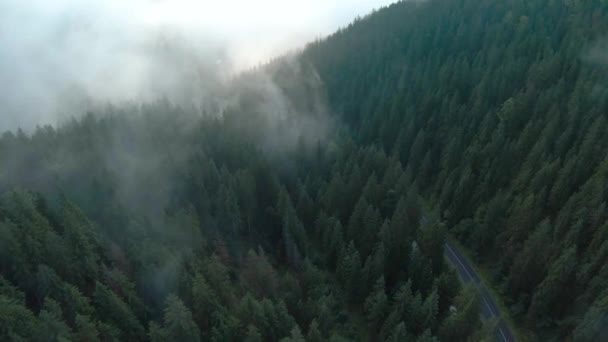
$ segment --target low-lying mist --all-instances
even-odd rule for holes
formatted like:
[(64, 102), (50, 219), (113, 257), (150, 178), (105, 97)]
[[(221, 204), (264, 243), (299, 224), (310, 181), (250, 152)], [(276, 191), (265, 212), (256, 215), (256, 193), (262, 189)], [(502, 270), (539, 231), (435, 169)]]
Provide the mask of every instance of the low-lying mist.
[[(53, 202), (63, 194), (78, 203), (90, 216), (121, 237), (120, 229), (133, 226), (129, 221), (140, 220), (139, 225), (159, 225), (165, 212), (190, 179), (191, 164), (203, 160), (222, 160), (224, 164), (205, 166), (206, 172), (222, 174), (224, 168), (237, 172), (243, 165), (230, 165), (230, 160), (250, 160), (245, 155), (262, 155), (268, 167), (291, 174), (295, 168), (292, 152), (302, 148), (312, 149), (329, 141), (334, 124), (327, 104), (324, 86), (313, 65), (304, 61), (292, 50), (312, 39), (327, 33), (372, 8), (372, 1), (325, 3), (317, 0), (297, 5), (268, 0), (255, 3), (231, 1), (233, 8), (211, 2), (146, 0), (118, 1), (33, 0), (27, 3), (9, 0), (0, 3), (0, 75), (7, 84), (0, 93), (0, 131), (7, 131), (0, 139), (0, 192), (20, 188), (42, 193)], [(111, 203), (113, 207), (102, 207), (97, 203)]]
[[(120, 239), (125, 229), (138, 231), (130, 235), (167, 232), (165, 220), (168, 211), (184, 204), (175, 202), (186, 196), (203, 172), (205, 177), (216, 174), (218, 184), (228, 174), (238, 174), (262, 166), (284, 175), (295, 175), (296, 165), (293, 155), (312, 150), (330, 140), (333, 123), (327, 104), (324, 87), (313, 66), (294, 56), (278, 59), (263, 68), (244, 73), (226, 83), (218, 83), (202, 107), (174, 103), (166, 97), (144, 103), (109, 104), (97, 106), (81, 117), (71, 119), (55, 127), (50, 126), (38, 127), (30, 133), (5, 133), (0, 138), (0, 193), (15, 189), (25, 189), (43, 194), (50, 203), (60, 203), (59, 198), (65, 196), (77, 203), (90, 217), (103, 226), (113, 239)], [(216, 222), (201, 222), (205, 227), (215, 227)], [(189, 249), (191, 243), (185, 240), (183, 248)]]
[(211, 108), (208, 104), (210, 97), (218, 101), (218, 95), (237, 73), (267, 62), (274, 57), (303, 46), (305, 42), (327, 34), (354, 18), (391, 1), (309, 1), (300, 3), (270, 0), (253, 2), (233, 0), (224, 2), (183, 0), (141, 0), (119, 1), (35, 0), (29, 1), (8, 0), (0, 2), (0, 76), (5, 85), (0, 93), (0, 131), (21, 128), (29, 132), (37, 125), (60, 124), (89, 110), (112, 104), (152, 102), (162, 97), (178, 105)]

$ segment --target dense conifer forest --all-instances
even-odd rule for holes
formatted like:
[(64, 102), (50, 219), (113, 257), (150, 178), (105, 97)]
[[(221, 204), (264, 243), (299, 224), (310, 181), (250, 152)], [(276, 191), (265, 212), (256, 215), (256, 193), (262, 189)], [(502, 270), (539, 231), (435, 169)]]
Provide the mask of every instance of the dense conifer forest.
[[(602, 0), (431, 0), (403, 1), (359, 19), (329, 37), (312, 43), (297, 55), (279, 59), (237, 77), (233, 86), (217, 95), (231, 100), (209, 103), (204, 109), (179, 106), (164, 100), (142, 105), (110, 105), (55, 127), (38, 127), (33, 133), (5, 132), (0, 142), (0, 341), (495, 341), (494, 322), (480, 320), (479, 299), (474, 288), (460, 285), (457, 274), (444, 261), (443, 240), (452, 237), (468, 248), (489, 276), (525, 339), (533, 341), (600, 341), (608, 337), (608, 215), (606, 208), (608, 173), (606, 118), (608, 107), (608, 3)], [(438, 215), (427, 223), (427, 205)]]

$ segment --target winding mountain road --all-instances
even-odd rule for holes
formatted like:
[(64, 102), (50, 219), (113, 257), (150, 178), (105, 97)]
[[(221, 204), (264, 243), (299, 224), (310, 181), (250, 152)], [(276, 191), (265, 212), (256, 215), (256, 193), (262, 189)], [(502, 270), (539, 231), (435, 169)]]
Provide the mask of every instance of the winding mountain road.
[(516, 340), (513, 334), (502, 317), (499, 309), (492, 296), (475, 271), (454, 245), (447, 242), (444, 245), (444, 252), (449, 261), (456, 269), (461, 279), (464, 283), (473, 283), (479, 292), (481, 301), (481, 315), (484, 320), (497, 319), (498, 322), (496, 335), (497, 341), (504, 342), (515, 342)]
[[(462, 282), (466, 284), (472, 283), (477, 288), (480, 295), (481, 303), (481, 315), (484, 320), (496, 319), (498, 321), (496, 335), (497, 342), (515, 342), (516, 340), (512, 332), (501, 315), (500, 310), (497, 305), (491, 294), (474, 269), (456, 246), (446, 241), (444, 244), (444, 254), (449, 261), (455, 268)], [(425, 214), (421, 219), (420, 223), (424, 226), (429, 222)]]

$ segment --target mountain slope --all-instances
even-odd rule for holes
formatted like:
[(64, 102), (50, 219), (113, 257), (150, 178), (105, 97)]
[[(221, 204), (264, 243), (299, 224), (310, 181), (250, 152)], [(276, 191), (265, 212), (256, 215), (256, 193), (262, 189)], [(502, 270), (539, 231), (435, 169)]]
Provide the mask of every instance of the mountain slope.
[[(362, 18), (326, 39), (310, 44), (298, 57), (282, 59), (237, 78), (228, 99), (219, 98), (204, 108), (221, 108), (220, 115), (206, 115), (194, 108), (180, 108), (164, 101), (136, 106), (113, 106), (57, 127), (38, 128), (33, 134), (5, 133), (0, 139), (0, 300), (0, 340), (133, 340), (289, 341), (356, 340), (477, 341), (494, 337), (490, 327), (479, 322), (479, 299), (472, 288), (461, 288), (443, 259), (446, 230), (478, 254), (519, 322), (533, 339), (592, 341), (605, 339), (608, 290), (607, 139), (605, 134), (608, 103), (607, 51), (608, 5), (607, 1), (549, 0), (430, 0), (401, 2)], [(438, 209), (443, 221), (420, 227), (419, 194)]]
[[(312, 89), (301, 89), (307, 78), (291, 83), (286, 71), (304, 71), (288, 63), (268, 74), (244, 76), (237, 98), (220, 116), (205, 116), (195, 110), (176, 107), (164, 101), (140, 106), (111, 107), (100, 113), (92, 113), (63, 126), (40, 128), (30, 136), (20, 132), (3, 134), (0, 141), (0, 236), (0, 340), (153, 341), (303, 341), (386, 340), (432, 341), (462, 339), (479, 340), (492, 333), (480, 322), (476, 294), (458, 283), (456, 274), (444, 264), (443, 251), (444, 228), (436, 223), (420, 230), (417, 192), (400, 162), (377, 148), (355, 145), (347, 134), (324, 135), (320, 129), (323, 97), (310, 96), (293, 101), (279, 94), (300, 94)], [(282, 79), (270, 86), (268, 78)], [(452, 304), (463, 310), (451, 313)]]
[(380, 145), (388, 153), (396, 155), (412, 174), (425, 197), (438, 207), (450, 231), (475, 252), (493, 272), (494, 281), (501, 288), (518, 320), (538, 337), (562, 339), (569, 335), (585, 340), (597, 340), (602, 328), (588, 322), (600, 322), (607, 317), (596, 310), (607, 294), (608, 225), (605, 207), (608, 139), (605, 134), (608, 103), (607, 51), (604, 38), (608, 31), (608, 4), (604, 1), (511, 1), (432, 0), (420, 2), (400, 2), (363, 19), (324, 40), (310, 44), (303, 57), (314, 64), (325, 83), (332, 107), (350, 127), (359, 143)]

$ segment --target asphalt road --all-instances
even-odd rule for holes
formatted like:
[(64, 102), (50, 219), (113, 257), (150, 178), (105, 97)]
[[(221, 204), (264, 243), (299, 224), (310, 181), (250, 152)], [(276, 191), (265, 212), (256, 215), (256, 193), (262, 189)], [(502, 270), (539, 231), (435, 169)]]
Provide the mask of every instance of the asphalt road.
[[(481, 300), (481, 315), (484, 320), (497, 319), (498, 323), (497, 327), (496, 336), (497, 341), (502, 342), (515, 342), (516, 340), (512, 332), (502, 317), (499, 309), (491, 294), (481, 280), (479, 276), (468, 262), (462, 255), (458, 248), (448, 242), (444, 242), (444, 253), (448, 260), (456, 269), (459, 276), (463, 283), (473, 283), (479, 292)], [(428, 223), (427, 216), (422, 216), (420, 224), (424, 225)]]
[(479, 292), (481, 300), (481, 312), (482, 318), (486, 320), (496, 318), (498, 322), (496, 335), (497, 341), (504, 342), (512, 342), (516, 341), (513, 334), (502, 317), (499, 309), (490, 293), (477, 274), (471, 266), (454, 245), (447, 242), (444, 245), (444, 252), (449, 261), (456, 269), (461, 279), (464, 283), (474, 283)]

